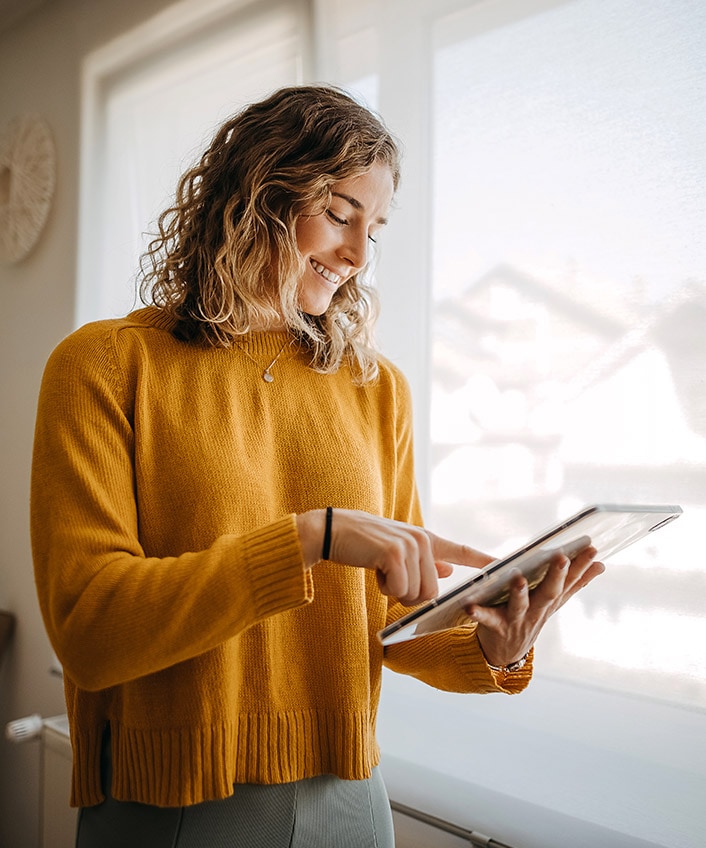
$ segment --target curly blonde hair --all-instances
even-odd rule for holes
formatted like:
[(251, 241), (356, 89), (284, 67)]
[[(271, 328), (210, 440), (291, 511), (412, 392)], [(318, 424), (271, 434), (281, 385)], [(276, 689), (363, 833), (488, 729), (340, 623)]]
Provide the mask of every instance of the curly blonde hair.
[(228, 348), (250, 329), (283, 318), (289, 329), (311, 353), (311, 367), (325, 373), (335, 371), (346, 358), (362, 383), (377, 374), (377, 357), (371, 333), (377, 313), (377, 297), (361, 272), (339, 286), (325, 315), (311, 316), (300, 311), (298, 294), (304, 266), (296, 241), (296, 223), (301, 214), (328, 208), (333, 183), (365, 173), (378, 161), (390, 167), (395, 191), (399, 182), (400, 149), (380, 118), (339, 89), (328, 86), (299, 86), (281, 89), (260, 102), (249, 105), (222, 125), (197, 164), (179, 179), (175, 202), (157, 219), (159, 234), (151, 241), (141, 260), (141, 300), (159, 307), (176, 319), (174, 334), (184, 341)]

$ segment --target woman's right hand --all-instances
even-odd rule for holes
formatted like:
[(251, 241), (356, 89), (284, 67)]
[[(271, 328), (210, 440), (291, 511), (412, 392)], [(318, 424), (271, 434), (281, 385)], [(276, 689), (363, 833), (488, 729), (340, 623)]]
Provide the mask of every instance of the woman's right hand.
[[(440, 537), (421, 527), (381, 517), (361, 511), (335, 508), (333, 513), (329, 559), (339, 564), (375, 570), (382, 594), (397, 598), (401, 603), (411, 606), (434, 598), (438, 593), (438, 578), (449, 576), (453, 569), (451, 563), (480, 568), (491, 562), (493, 558), (471, 548)], [(298, 530), (306, 564), (309, 568), (321, 560), (326, 516), (325, 510), (313, 510), (297, 516)]]

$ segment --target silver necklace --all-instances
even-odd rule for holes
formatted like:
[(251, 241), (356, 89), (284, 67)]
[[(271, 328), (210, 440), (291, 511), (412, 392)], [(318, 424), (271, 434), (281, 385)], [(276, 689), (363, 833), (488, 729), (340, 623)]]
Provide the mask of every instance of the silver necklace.
[[(262, 373), (262, 378), (264, 382), (271, 383), (275, 380), (274, 376), (271, 372), (271, 370), (285, 350), (293, 344), (295, 340), (291, 339), (284, 343), (276, 355)], [(259, 367), (261, 364), (246, 350), (239, 344), (238, 347), (242, 353), (246, 355), (249, 359)]]

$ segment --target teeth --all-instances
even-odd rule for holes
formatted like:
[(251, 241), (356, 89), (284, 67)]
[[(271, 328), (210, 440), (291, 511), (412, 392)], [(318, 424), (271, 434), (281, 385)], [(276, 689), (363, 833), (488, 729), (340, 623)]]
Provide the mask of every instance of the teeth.
[(329, 281), (335, 284), (339, 283), (342, 278), (338, 275), (328, 269), (324, 266), (312, 260), (311, 263), (313, 268), (322, 276)]

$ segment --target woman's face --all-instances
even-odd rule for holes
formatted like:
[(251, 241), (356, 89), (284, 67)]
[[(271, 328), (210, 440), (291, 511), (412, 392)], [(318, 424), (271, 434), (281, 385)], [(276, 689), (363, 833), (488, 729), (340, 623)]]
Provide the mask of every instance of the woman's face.
[(376, 234), (386, 223), (394, 190), (392, 173), (387, 165), (377, 162), (365, 174), (335, 182), (332, 187), (332, 200), (327, 210), (318, 214), (300, 217), (296, 226), (297, 246), (307, 265), (300, 287), (300, 307), (306, 314), (321, 315), (326, 311), (336, 290), (347, 280), (363, 269), (367, 262), (370, 245), (376, 238)]

